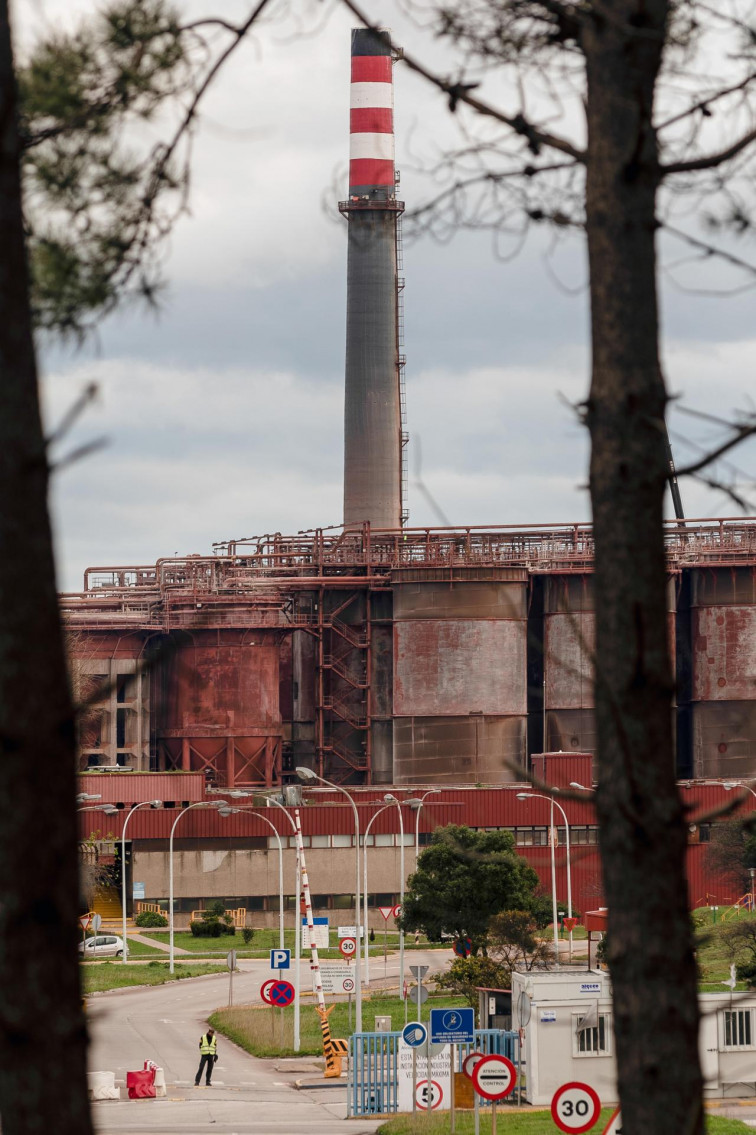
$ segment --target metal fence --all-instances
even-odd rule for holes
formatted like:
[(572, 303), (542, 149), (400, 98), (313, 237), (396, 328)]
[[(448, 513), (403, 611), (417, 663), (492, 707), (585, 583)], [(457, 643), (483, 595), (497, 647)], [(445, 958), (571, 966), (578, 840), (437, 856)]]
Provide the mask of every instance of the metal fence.
[[(397, 1097), (399, 1042), (402, 1036), (401, 1032), (354, 1033), (350, 1040), (348, 1076), (348, 1114), (354, 1116), (391, 1113), (399, 1110)], [(508, 1058), (518, 1070), (518, 1083), (520, 1078), (519, 1033), (496, 1030), (475, 1030), (473, 1043), (456, 1045), (455, 1070), (461, 1072), (463, 1061), (470, 1051), (476, 1051), (486, 1054), (501, 1054)]]

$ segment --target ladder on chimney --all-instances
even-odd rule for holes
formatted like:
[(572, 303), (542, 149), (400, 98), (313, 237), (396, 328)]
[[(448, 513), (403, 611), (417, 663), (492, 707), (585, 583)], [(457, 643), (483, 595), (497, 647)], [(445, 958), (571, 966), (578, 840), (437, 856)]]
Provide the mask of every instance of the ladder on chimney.
[(400, 417), (400, 450), (401, 456), (400, 479), (401, 523), (403, 528), (409, 520), (408, 497), (408, 449), (409, 435), (407, 427), (406, 384), (406, 356), (404, 352), (404, 303), (403, 296), (405, 284), (403, 257), (403, 242), (402, 217), (399, 212), (396, 216), (396, 259), (397, 281), (396, 305), (397, 349), (397, 377), (399, 389)]

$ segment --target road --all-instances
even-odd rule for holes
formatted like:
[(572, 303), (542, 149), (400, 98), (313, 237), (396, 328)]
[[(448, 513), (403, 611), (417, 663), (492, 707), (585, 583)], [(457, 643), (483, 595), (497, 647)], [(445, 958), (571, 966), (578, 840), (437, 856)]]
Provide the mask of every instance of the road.
[[(153, 1060), (165, 1070), (167, 1098), (142, 1101), (98, 1101), (92, 1104), (96, 1130), (104, 1135), (191, 1134), (198, 1132), (238, 1133), (242, 1135), (331, 1135), (346, 1115), (346, 1080), (336, 1087), (297, 1090), (293, 1084), (298, 1080), (319, 1085), (327, 1083), (311, 1060), (262, 1060), (250, 1056), (227, 1040), (219, 1037), (219, 1056), (211, 1088), (195, 1088), (193, 1082), (199, 1061), (198, 1042), (209, 1013), (228, 1002), (228, 975), (183, 980), (154, 987), (114, 991), (89, 997), (88, 1010), (91, 1038), (89, 1069), (115, 1071), (117, 1081), (125, 1082), (127, 1070), (141, 1069), (146, 1058)], [(261, 982), (272, 975), (266, 960), (244, 960), (234, 978), (234, 1004), (258, 1002)], [(406, 964), (428, 964), (434, 972), (445, 967), (450, 955), (448, 951), (411, 951)], [(349, 1135), (367, 1135), (377, 1130), (383, 1120), (350, 1120)], [(388, 958), (387, 980), (398, 986), (398, 955)], [(309, 963), (302, 962), (302, 990), (310, 988)], [(373, 985), (383, 984), (383, 962), (372, 971)], [(372, 1014), (364, 1013), (365, 1028), (373, 1027)]]

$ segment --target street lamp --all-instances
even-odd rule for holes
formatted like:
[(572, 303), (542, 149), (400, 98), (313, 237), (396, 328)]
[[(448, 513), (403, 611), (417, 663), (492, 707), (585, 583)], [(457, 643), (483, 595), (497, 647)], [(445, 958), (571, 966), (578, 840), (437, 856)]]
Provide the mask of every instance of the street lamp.
[(223, 806), (221, 801), (201, 801), (189, 805), (179, 812), (172, 825), (169, 840), (169, 973), (174, 974), (174, 866), (173, 855), (174, 833), (179, 821), (188, 811), (202, 807), (214, 807), (219, 809)]
[[(404, 830), (403, 819), (400, 801), (391, 793), (384, 794), (384, 800), (387, 804), (396, 806), (398, 811), (400, 832), (400, 898), (401, 918), (404, 914), (405, 867), (404, 854)], [(404, 1001), (405, 1019), (406, 1025), (408, 1017), (408, 1010), (407, 999), (404, 995), (404, 983), (405, 979), (404, 962), (404, 930), (400, 925), (399, 938), (399, 946), (400, 958), (399, 962), (400, 972), (400, 995)]]
[(575, 788), (588, 793), (593, 793), (595, 789), (587, 787), (583, 785), (578, 782), (570, 782), (570, 787)]
[(756, 797), (756, 791), (748, 785), (741, 782), (727, 781), (721, 783), (725, 791), (730, 791), (736, 788), (740, 788), (749, 792), (752, 796)]
[[(301, 939), (301, 920), (299, 900), (301, 881), (301, 863), (298, 843), (295, 838), (296, 867), (295, 872), (295, 895), (294, 910), (295, 932), (295, 966), (294, 983), (295, 987), (294, 1040), (294, 1052), (299, 1052), (301, 1047), (300, 1034), (300, 1029)], [(266, 797), (267, 806), (275, 806), (281, 811), (291, 826), (296, 838), (297, 827), (294, 820), (282, 804), (271, 796)]]
[(358, 810), (352, 797), (344, 788), (329, 781), (315, 773), (311, 769), (303, 767), (297, 767), (296, 772), (300, 780), (305, 784), (313, 785), (316, 781), (346, 796), (353, 810), (355, 831), (356, 874), (355, 879), (355, 908), (357, 941), (355, 977), (356, 988), (355, 1029), (357, 1033), (362, 1033), (362, 987), (360, 937), (361, 918), (360, 903), (360, 831)]
[(220, 806), (218, 814), (223, 817), (244, 812), (254, 815), (272, 830), (277, 841), (279, 856), (279, 941), (280, 949), (284, 950), (284, 901), (283, 878), (283, 849), (280, 834), (273, 823), (254, 809), (241, 807), (232, 807), (224, 802)]
[(415, 823), (415, 865), (417, 868), (417, 861), (419, 853), (419, 829), (420, 813), (423, 807), (426, 797), (431, 794), (438, 794), (442, 791), (438, 788), (431, 788), (418, 798), (411, 798), (404, 801), (404, 803), (416, 812)]
[(367, 824), (363, 838), (363, 885), (364, 907), (364, 948), (365, 970), (365, 982), (368, 987), (370, 983), (369, 968), (368, 920), (368, 863), (367, 859), (368, 837), (372, 824), (377, 817), (392, 805), (384, 804), (370, 819)]
[(104, 804), (78, 808), (76, 813), (87, 812), (101, 812), (107, 815), (113, 815), (118, 813), (119, 809), (112, 803), (106, 803)]
[(76, 795), (76, 803), (83, 803), (101, 799), (101, 794), (93, 794), (85, 792), (81, 792)]
[(123, 943), (122, 964), (127, 964), (128, 950), (126, 920), (127, 920), (126, 897), (126, 871), (125, 838), (127, 826), (132, 815), (141, 808), (148, 806), (156, 809), (162, 807), (162, 800), (150, 800), (134, 805), (124, 819), (121, 838), (121, 869), (122, 911)]
[[(566, 837), (566, 857), (567, 879), (568, 909), (568, 919), (572, 919), (572, 901), (570, 847), (569, 825), (564, 808), (551, 796), (525, 792), (517, 794), (517, 800), (523, 800), (531, 798), (550, 801), (550, 832), (553, 921), (555, 960), (559, 964), (559, 949), (558, 942), (555, 852), (554, 806), (558, 808), (562, 815), (565, 827)], [(569, 932), (569, 960), (572, 961), (572, 928)]]

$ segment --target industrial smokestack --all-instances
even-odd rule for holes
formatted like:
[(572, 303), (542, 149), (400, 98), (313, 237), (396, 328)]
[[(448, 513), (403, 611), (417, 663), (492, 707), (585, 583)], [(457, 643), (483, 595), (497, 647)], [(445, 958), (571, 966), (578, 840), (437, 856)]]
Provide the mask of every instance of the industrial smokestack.
[(389, 34), (359, 29), (352, 30), (351, 57), (350, 170), (349, 200), (338, 206), (348, 221), (347, 314), (345, 390), (344, 525), (353, 528), (368, 520), (373, 528), (398, 528), (402, 521), (402, 361), (399, 338), (399, 286), (397, 260), (397, 225), (404, 205), (396, 200), (394, 157), (392, 59)]

